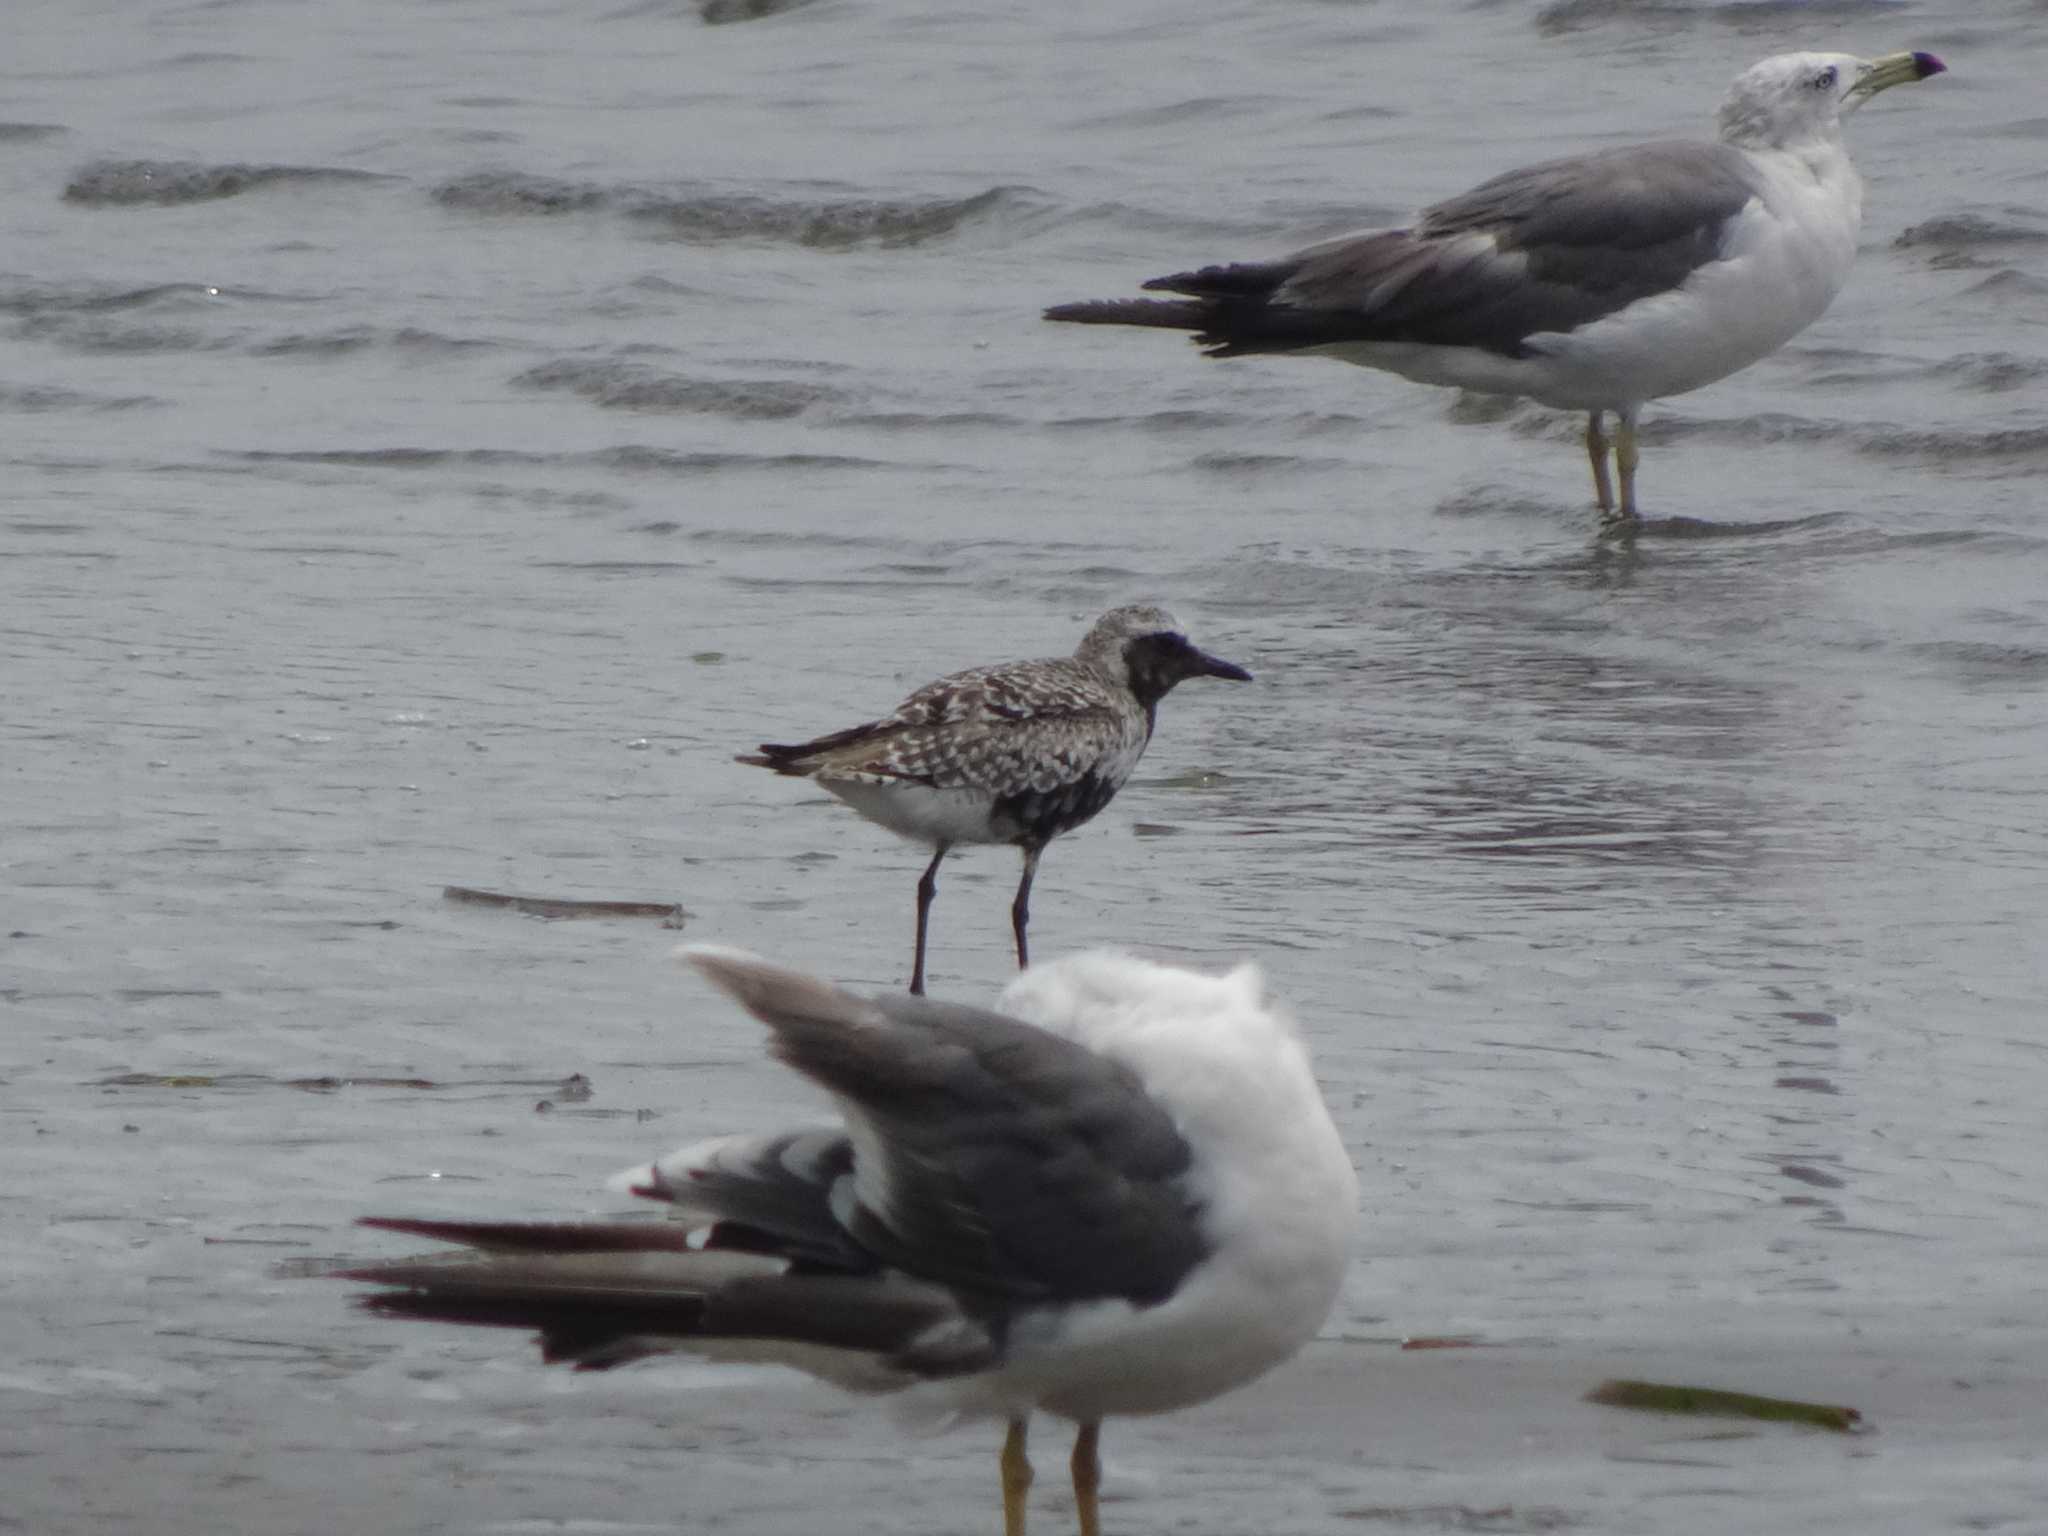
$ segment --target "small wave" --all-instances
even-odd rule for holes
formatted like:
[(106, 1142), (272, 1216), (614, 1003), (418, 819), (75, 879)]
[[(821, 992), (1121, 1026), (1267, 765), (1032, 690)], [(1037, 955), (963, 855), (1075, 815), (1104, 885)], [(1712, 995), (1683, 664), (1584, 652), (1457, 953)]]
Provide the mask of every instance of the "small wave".
[(628, 5), (604, 13), (603, 20), (616, 21), (652, 18), (665, 22), (677, 20), (686, 12), (694, 12), (706, 26), (725, 25), (765, 19), (812, 5), (816, 0), (633, 0)]
[(259, 297), (202, 284), (184, 283), (158, 284), (137, 288), (90, 285), (69, 286), (33, 283), (17, 287), (0, 287), (0, 312), (24, 314), (116, 311), (152, 307), (189, 308), (225, 297)]
[(1853, 441), (1858, 429), (1843, 423), (1810, 419), (1785, 413), (1760, 413), (1746, 417), (1732, 418), (1672, 417), (1657, 420), (1641, 435), (1652, 441), (1672, 441), (1694, 438), (1761, 446), (1785, 444)]
[(433, 199), (447, 208), (490, 214), (522, 214), (555, 215), (602, 209), (612, 204), (615, 195), (603, 187), (587, 183), (574, 183), (509, 171), (476, 172), (440, 184), (432, 190)]
[(16, 143), (29, 142), (61, 136), (71, 131), (61, 125), (23, 122), (0, 122), (0, 143)]
[(1725, 0), (1722, 4), (1696, 5), (1672, 3), (1668, 0), (1555, 0), (1538, 11), (1535, 21), (1538, 32), (1554, 35), (1617, 21), (1673, 29), (1704, 21), (1741, 29), (1781, 30), (1788, 20), (1806, 22), (1815, 18), (1866, 19), (1874, 12), (1896, 8), (1903, 0)]
[(0, 386), (0, 411), (31, 413), (74, 410), (93, 411), (123, 410), (163, 404), (160, 399), (148, 395), (110, 396), (50, 386)]
[[(1813, 349), (1800, 359), (1816, 366), (1805, 376), (1805, 383), (1816, 388), (1835, 389), (1894, 385), (1904, 381), (1925, 380), (1945, 383), (1980, 393), (2005, 393), (2024, 388), (2048, 376), (2048, 362), (2008, 353), (1963, 354), (1935, 361), (1911, 361), (1842, 349)], [(1822, 366), (1831, 362), (1840, 363), (1834, 368)]]
[(1231, 413), (1189, 410), (1170, 410), (1140, 414), (1057, 418), (1046, 423), (1047, 428), (1058, 431), (1120, 431), (1137, 430), (1175, 435), (1225, 429), (1239, 424), (1245, 419)]
[(1274, 98), (1265, 96), (1199, 96), (1163, 104), (1121, 109), (1075, 119), (1072, 126), (1083, 129), (1137, 130), (1158, 127), (1168, 127), (1190, 122), (1208, 123), (1235, 117), (1260, 115), (1275, 105)]
[(816, 0), (698, 0), (698, 11), (704, 23), (711, 26), (734, 24), (765, 19), (803, 8)]
[(1020, 190), (998, 187), (961, 199), (881, 199), (783, 200), (749, 196), (716, 195), (644, 200), (626, 210), (631, 218), (660, 226), (669, 237), (689, 241), (778, 240), (818, 249), (843, 249), (872, 244), (891, 248), (915, 246), (952, 236), (977, 221), (990, 220), (1020, 205)]
[(2004, 682), (2036, 682), (2048, 679), (2048, 649), (2008, 643), (1962, 641), (1933, 641), (1908, 646), (1910, 652), (1959, 674), (1967, 681), (1991, 683)]
[(1023, 425), (1022, 418), (993, 412), (975, 411), (936, 412), (896, 411), (892, 412), (873, 412), (835, 415), (834, 420), (838, 425), (884, 431), (909, 431), (1015, 429)]
[(361, 351), (379, 344), (383, 337), (370, 327), (350, 327), (328, 332), (286, 334), (255, 343), (249, 350), (256, 356), (337, 356)]
[(1909, 226), (1893, 239), (1893, 248), (1940, 247), (1951, 249), (1991, 245), (2030, 244), (2048, 241), (2048, 231), (2021, 223), (2002, 221), (1972, 212), (1942, 216)]
[(731, 469), (881, 468), (883, 462), (849, 456), (811, 453), (771, 454), (678, 451), (637, 445), (621, 445), (613, 448), (571, 453), (548, 453), (508, 449), (445, 449), (405, 446), (370, 449), (305, 450), (243, 450), (227, 455), (242, 462), (401, 469), (456, 467), (492, 467), (593, 465), (636, 472), (695, 473)]
[(18, 323), (15, 334), (83, 353), (113, 355), (212, 351), (227, 348), (231, 343), (194, 326), (146, 323), (103, 316), (58, 313), (31, 315)]
[(1966, 388), (1987, 393), (2003, 393), (2023, 388), (2048, 376), (2048, 361), (2002, 353), (1963, 354), (1932, 365), (1929, 376), (1950, 380)]
[(1988, 460), (2033, 459), (2048, 458), (2048, 425), (1984, 430), (1861, 428), (1854, 435), (1855, 447), (1862, 453), (1880, 457), (1913, 457), (1939, 462), (1973, 463)]
[(2030, 312), (2037, 310), (2041, 300), (2048, 295), (2048, 280), (2011, 268), (2003, 268), (1991, 274), (1962, 292), (1964, 297), (1988, 297), (2001, 302), (2017, 301), (2026, 305)]
[(1689, 8), (1647, 0), (1554, 0), (1538, 10), (1534, 19), (1535, 28), (1541, 35), (1558, 35), (1622, 20), (1638, 25), (1679, 26), (1692, 21), (1696, 14)]
[(1190, 468), (1210, 474), (1245, 476), (1278, 473), (1313, 471), (1347, 467), (1348, 461), (1326, 457), (1316, 457), (1243, 451), (1237, 452), (1216, 451), (1198, 455), (1190, 461)]
[(1982, 429), (1912, 428), (1881, 422), (1848, 423), (1818, 420), (1778, 413), (1764, 413), (1739, 419), (1673, 418), (1659, 423), (1652, 440), (1702, 439), (1758, 446), (1790, 444), (1837, 443), (1868, 456), (1924, 458), (1937, 461), (2027, 458), (2048, 455), (2048, 426)]
[(905, 541), (870, 535), (797, 532), (749, 528), (695, 528), (682, 535), (687, 542), (746, 548), (780, 548), (793, 547), (862, 550), (890, 550), (910, 547)]
[(343, 168), (240, 164), (208, 165), (192, 162), (137, 160), (108, 160), (91, 163), (73, 175), (62, 194), (66, 201), (91, 206), (177, 205), (228, 198), (262, 187), (284, 184), (373, 181), (391, 179), (375, 173)]
[(1011, 212), (1037, 211), (1039, 203), (1022, 189), (998, 187), (960, 199), (798, 198), (670, 190), (569, 181), (511, 171), (472, 173), (440, 184), (432, 194), (442, 206), (485, 214), (557, 216), (605, 211), (660, 228), (663, 234), (680, 240), (706, 242), (757, 240), (783, 241), (820, 249), (843, 249), (862, 245), (911, 246), (950, 236), (971, 224)]
[(390, 337), (392, 345), (402, 350), (453, 353), (496, 348), (498, 343), (478, 338), (456, 337), (418, 327), (405, 326), (395, 330)]
[(607, 408), (655, 412), (703, 413), (753, 419), (788, 419), (835, 397), (835, 393), (819, 386), (780, 380), (692, 379), (631, 362), (562, 360), (533, 367), (514, 377), (513, 384), (536, 389), (570, 391)]

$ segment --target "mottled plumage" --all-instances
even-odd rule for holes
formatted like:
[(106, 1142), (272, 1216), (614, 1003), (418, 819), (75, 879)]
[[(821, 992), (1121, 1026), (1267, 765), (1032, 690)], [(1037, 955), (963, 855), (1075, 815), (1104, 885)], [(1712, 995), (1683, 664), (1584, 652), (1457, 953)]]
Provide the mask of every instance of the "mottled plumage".
[(704, 1141), (620, 1176), (625, 1188), (672, 1205), (677, 1222), (473, 1222), (370, 1217), (367, 1225), (462, 1245), (468, 1252), (351, 1267), (343, 1277), (388, 1287), (365, 1303), (388, 1316), (538, 1329), (546, 1358), (598, 1369), (674, 1350), (790, 1365), (854, 1390), (906, 1392), (927, 1412), (1007, 1420), (1003, 1475), (1007, 1530), (1023, 1529), (1026, 1422), (1041, 1409), (1080, 1425), (1073, 1465), (1083, 1533), (1094, 1536), (1098, 1428), (1104, 1416), (1164, 1412), (1228, 1391), (1292, 1355), (1320, 1326), (1339, 1290), (1355, 1220), (1357, 1184), (1294, 1028), (1250, 966), (1213, 978), (1101, 951), (1041, 965), (1013, 981), (995, 1012), (899, 996), (861, 997), (733, 950), (693, 948), (688, 958), (770, 1028), (775, 1055), (834, 1095), (842, 1127)]
[(1195, 649), (1169, 611), (1147, 605), (1113, 609), (1094, 624), (1071, 657), (989, 665), (958, 672), (921, 687), (886, 717), (797, 744), (766, 744), (738, 761), (813, 780), (874, 822), (935, 849), (920, 886), (911, 992), (922, 992), (927, 924), (939, 864), (954, 845), (965, 843), (1015, 844), (1024, 851), (1025, 867), (1012, 913), (1019, 965), (1027, 964), (1028, 898), (1039, 855), (1051, 839), (1086, 822), (1106, 806), (1130, 776), (1151, 738), (1157, 704), (1177, 683), (1193, 675), (1249, 680), (1248, 671)]
[(1795, 54), (1765, 60), (1736, 79), (1720, 112), (1721, 143), (1645, 143), (1513, 170), (1425, 211), (1413, 226), (1338, 239), (1273, 261), (1207, 267), (1143, 283), (1185, 298), (1081, 302), (1048, 309), (1049, 320), (1184, 329), (1214, 358), (1305, 351), (1427, 382), (1516, 395), (1588, 413), (1587, 447), (1602, 513), (1614, 511), (1603, 413), (1617, 412), (1622, 517), (1634, 519), (1635, 425), (1644, 402), (1709, 384), (1771, 353), (1823, 312), (1849, 273), (1860, 216), (1861, 186), (1841, 144), (1840, 119), (1882, 88), (1942, 71), (1933, 55), (1916, 52), (1867, 61), (1841, 54)]

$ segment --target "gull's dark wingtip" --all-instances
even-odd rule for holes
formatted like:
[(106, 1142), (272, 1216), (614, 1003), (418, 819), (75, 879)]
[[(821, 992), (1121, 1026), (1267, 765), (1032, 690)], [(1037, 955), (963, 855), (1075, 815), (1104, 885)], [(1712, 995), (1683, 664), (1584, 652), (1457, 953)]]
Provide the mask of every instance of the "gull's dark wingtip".
[(1917, 80), (1924, 80), (1934, 75), (1946, 72), (1947, 66), (1935, 55), (1929, 52), (1914, 50), (1912, 56)]
[(1206, 325), (1210, 317), (1210, 307), (1200, 301), (1126, 299), (1084, 301), (1053, 306), (1042, 312), (1048, 321), (1103, 325), (1123, 325), (1184, 330), (1199, 329)]

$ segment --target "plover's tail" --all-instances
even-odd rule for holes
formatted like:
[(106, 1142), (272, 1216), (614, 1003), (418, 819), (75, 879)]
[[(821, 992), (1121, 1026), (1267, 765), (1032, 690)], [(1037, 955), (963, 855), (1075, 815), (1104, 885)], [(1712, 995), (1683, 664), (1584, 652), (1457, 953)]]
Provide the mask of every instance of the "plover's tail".
[(869, 722), (805, 742), (792, 744), (762, 743), (756, 754), (737, 755), (735, 761), (744, 765), (764, 767), (785, 775), (808, 776), (823, 764), (822, 759), (835, 750), (864, 743), (877, 731), (879, 722)]

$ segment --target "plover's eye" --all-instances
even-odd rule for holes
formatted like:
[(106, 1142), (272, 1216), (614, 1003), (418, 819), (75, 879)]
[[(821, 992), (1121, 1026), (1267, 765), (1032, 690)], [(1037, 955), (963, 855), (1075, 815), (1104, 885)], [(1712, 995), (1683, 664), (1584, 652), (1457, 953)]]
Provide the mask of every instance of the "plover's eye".
[(1838, 79), (1838, 72), (1834, 66), (1828, 66), (1817, 72), (1811, 79), (1810, 84), (1815, 90), (1826, 91), (1833, 91)]

